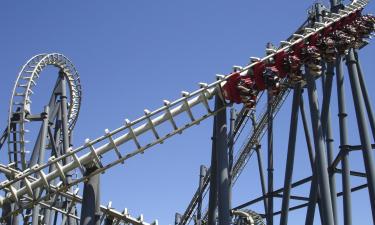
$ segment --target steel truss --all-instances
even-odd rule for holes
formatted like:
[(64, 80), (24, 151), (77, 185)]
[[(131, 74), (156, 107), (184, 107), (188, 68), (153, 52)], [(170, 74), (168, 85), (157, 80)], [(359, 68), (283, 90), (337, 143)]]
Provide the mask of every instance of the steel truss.
[[(20, 213), (25, 223), (40, 224), (55, 224), (60, 213), (62, 224), (150, 224), (143, 221), (143, 216), (136, 218), (130, 216), (126, 209), (122, 214), (107, 206), (100, 205), (100, 174), (157, 144), (161, 143), (210, 117), (214, 117), (212, 156), (211, 167), (207, 170), (202, 166), (199, 186), (183, 216), (176, 216), (176, 224), (188, 224), (196, 213), (195, 224), (261, 224), (264, 217), (268, 225), (272, 225), (274, 216), (281, 214), (280, 224), (287, 224), (289, 212), (307, 206), (306, 224), (313, 224), (315, 208), (318, 204), (322, 224), (337, 224), (337, 213), (336, 198), (343, 195), (345, 224), (351, 224), (351, 192), (368, 188), (373, 218), (375, 224), (375, 170), (370, 139), (365, 118), (367, 113), (373, 136), (375, 141), (375, 122), (356, 49), (350, 48), (345, 56), (337, 53), (336, 61), (322, 64), (325, 68), (322, 76), (314, 76), (306, 65), (303, 79), (299, 82), (292, 82), (289, 78), (281, 79), (281, 90), (276, 94), (271, 88), (260, 91), (267, 94), (267, 108), (259, 115), (259, 119), (252, 118), (253, 128), (240, 149), (233, 155), (234, 145), (253, 112), (244, 106), (237, 118), (232, 110), (229, 134), (227, 128), (226, 108), (231, 105), (227, 102), (223, 87), (235, 74), (217, 75), (217, 81), (210, 84), (200, 83), (199, 89), (190, 93), (184, 91), (181, 98), (172, 102), (164, 100), (164, 106), (152, 112), (146, 109), (143, 116), (133, 121), (126, 120), (124, 125), (113, 131), (105, 130), (104, 135), (93, 140), (86, 139), (85, 144), (77, 148), (72, 148), (71, 135), (78, 116), (82, 93), (78, 73), (69, 59), (58, 53), (37, 55), (28, 61), (20, 72), (13, 90), (9, 111), (8, 126), (0, 140), (1, 147), (7, 139), (10, 165), (0, 165), (0, 170), (8, 179), (0, 183), (0, 187), (6, 194), (0, 201), (2, 209), (2, 221), (6, 224), (18, 224)], [(261, 59), (254, 58), (248, 66), (235, 68), (237, 74), (245, 75), (260, 63), (267, 63), (281, 52), (292, 50), (296, 46), (339, 22), (346, 20), (363, 9), (368, 0), (358, 0), (345, 6), (332, 0), (332, 13), (319, 4), (314, 5), (314, 20), (303, 26), (277, 49), (268, 45), (267, 56)], [(284, 186), (274, 191), (273, 178), (273, 120), (291, 91), (293, 91), (293, 99)], [(254, 152), (256, 153), (262, 188), (262, 196), (235, 207), (231, 206), (231, 189)], [(39, 114), (33, 114), (31, 96), (43, 69), (51, 65), (59, 69), (57, 80), (49, 102)], [(295, 146), (299, 112), (301, 114), (313, 175), (296, 182), (292, 182), (294, 166)], [(350, 146), (347, 139), (347, 125), (342, 63), (343, 56), (346, 60), (361, 140), (361, 146)], [(330, 102), (334, 74), (336, 75), (339, 110), (340, 138), (340, 152), (334, 157), (330, 110)], [(355, 149), (362, 150), (366, 172), (351, 171), (349, 167), (349, 153)], [(33, 147), (27, 141), (27, 123), (41, 122), (39, 133)], [(265, 177), (259, 143), (268, 130), (267, 162), (268, 172)], [(309, 100), (313, 139), (310, 134), (301, 91), (306, 90)], [(309, 196), (291, 196), (291, 189), (309, 182), (311, 186)], [(323, 83), (323, 100), (321, 111), (318, 102), (316, 82), (320, 77)], [(356, 187), (350, 186), (350, 176), (367, 177), (367, 183)], [(257, 213), (244, 208), (252, 205), (263, 200), (264, 213)], [(343, 192), (336, 193), (335, 173), (342, 174)], [(119, 158), (106, 164), (101, 160), (112, 151)], [(209, 205), (207, 210), (202, 211), (202, 200), (209, 189)], [(273, 198), (282, 198), (282, 208), (274, 212)], [(170, 130), (163, 135), (157, 128), (164, 123), (170, 123)], [(135, 150), (125, 153), (119, 147), (130, 143), (134, 145)], [(139, 137), (146, 133), (152, 134), (153, 138), (141, 143)], [(77, 195), (78, 190), (75, 186), (83, 182), (84, 186), (83, 197)], [(301, 200), (307, 202), (290, 208), (290, 200)], [(185, 123), (179, 124), (175, 118), (179, 115), (185, 117)], [(77, 204), (83, 205), (80, 217), (76, 208)], [(27, 151), (32, 148), (32, 153), (28, 160)], [(46, 150), (51, 150), (47, 160)], [(336, 168), (341, 163), (341, 169)]]

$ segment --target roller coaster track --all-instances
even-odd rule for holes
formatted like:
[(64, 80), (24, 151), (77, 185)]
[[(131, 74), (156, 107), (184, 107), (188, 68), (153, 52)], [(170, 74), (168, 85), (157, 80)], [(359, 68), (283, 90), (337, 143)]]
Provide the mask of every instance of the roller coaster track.
[(33, 89), (36, 85), (42, 71), (47, 66), (54, 66), (63, 71), (69, 86), (70, 94), (70, 105), (68, 115), (68, 122), (69, 132), (73, 129), (79, 113), (81, 100), (81, 88), (79, 76), (77, 71), (70, 60), (61, 54), (57, 53), (53, 53), (51, 54), (40, 54), (33, 57), (24, 65), (19, 73), (14, 86), (10, 102), (7, 133), (13, 135), (8, 135), (8, 145), (9, 161), (10, 163), (15, 162), (15, 167), (24, 170), (27, 168), (26, 156), (26, 143), (29, 143), (26, 139), (27, 129), (28, 117), (31, 113), (31, 98), (34, 93)]
[[(264, 110), (249, 136), (247, 137), (235, 158), (234, 163), (231, 174), (233, 179), (232, 185), (233, 187), (236, 181), (246, 164), (251, 155), (253, 148), (258, 144), (267, 128), (266, 126), (268, 121), (267, 113)], [(179, 225), (187, 224), (190, 220), (195, 209), (196, 209), (201, 192), (198, 187), (192, 199), (184, 213), (181, 218)], [(284, 88), (275, 99), (272, 106), (274, 110), (274, 118), (288, 95), (289, 95), (291, 89)], [(210, 178), (210, 173), (208, 172), (203, 180), (202, 195), (204, 195), (208, 191)], [(239, 113), (239, 120), (235, 129), (233, 130), (238, 131), (242, 125), (240, 121), (245, 121), (240, 119), (248, 116), (246, 110), (245, 113)], [(234, 135), (235, 136), (237, 132), (235, 132)]]
[[(128, 223), (134, 225), (157, 225), (159, 221), (155, 220), (154, 222), (150, 223), (145, 222), (142, 214), (138, 218), (132, 217), (129, 213), (127, 209), (122, 212), (117, 211), (111, 207), (111, 202), (106, 206), (100, 205), (100, 210), (102, 214), (101, 217), (101, 221), (108, 217), (114, 220), (115, 224), (124, 223)], [(77, 215), (70, 213), (63, 209), (54, 206), (57, 200), (56, 196), (61, 196), (66, 198), (70, 200), (71, 202), (76, 203), (82, 203), (82, 197), (77, 194), (79, 190), (78, 188), (73, 191), (73, 193), (69, 191), (63, 192), (58, 192), (58, 188), (62, 183), (61, 181), (56, 185), (50, 185), (49, 191), (54, 192), (54, 197), (50, 200), (46, 201), (42, 201), (38, 203), (43, 207), (49, 208), (69, 217), (71, 217), (77, 220), (81, 220)], [(0, 171), (5, 174), (12, 177), (16, 176), (21, 173), (21, 172), (10, 167), (0, 164)], [(31, 177), (30, 176), (30, 180), (33, 181), (37, 178)], [(33, 200), (28, 197), (25, 198), (28, 200)]]
[[(145, 115), (133, 121), (125, 120), (125, 125), (113, 131), (105, 130), (105, 135), (94, 140), (86, 139), (85, 144), (58, 157), (51, 157), (45, 165), (36, 165), (21, 172), (13, 179), (4, 181), (0, 185), (0, 189), (9, 191), (9, 195), (1, 199), (0, 206), (6, 203), (16, 202), (21, 209), (29, 207), (47, 198), (57, 192), (65, 192), (70, 187), (127, 160), (132, 157), (144, 152), (147, 149), (157, 144), (162, 143), (176, 134), (181, 134), (184, 130), (189, 128), (214, 115), (218, 112), (225, 109), (226, 106), (215, 111), (211, 106), (213, 101), (212, 97), (217, 94), (223, 98), (221, 87), (231, 75), (226, 76), (218, 76), (218, 80), (210, 84), (200, 83), (200, 88), (192, 93), (182, 92), (182, 98), (172, 102), (164, 100), (164, 106), (152, 112), (145, 110)], [(329, 13), (321, 23), (315, 23), (313, 28), (303, 28), (303, 33), (298, 33), (294, 34), (292, 39), (286, 42), (281, 42), (280, 49), (257, 61), (241, 69), (240, 73), (245, 73), (260, 61), (265, 62), (279, 52), (288, 50), (296, 44), (301, 42), (316, 34), (332, 24), (345, 18), (351, 13), (361, 10), (368, 2), (365, 0), (351, 2), (337, 13)], [(69, 182), (62, 183), (59, 187), (52, 187), (50, 182), (60, 177), (64, 182), (68, 173), (76, 169), (82, 172), (82, 176)], [(244, 148), (244, 153), (239, 155), (233, 170), (234, 174), (239, 173), (243, 167), (247, 157), (248, 152), (251, 148)], [(20, 112), (25, 113), (29, 110), (30, 97), (28, 97), (30, 88), (26, 88), (27, 92)], [(135, 149), (126, 154), (121, 153), (119, 146), (131, 143), (135, 144)], [(114, 153), (119, 157), (115, 160), (105, 164), (101, 159), (110, 152)], [(171, 130), (163, 134), (156, 128), (165, 123), (171, 123)], [(99, 169), (90, 174), (85, 174), (85, 168), (94, 162)], [(154, 138), (145, 143), (141, 143), (139, 137), (146, 133), (151, 133)], [(76, 111), (72, 111), (69, 118), (70, 126), (74, 126), (75, 117), (78, 113), (79, 106)], [(185, 124), (177, 124), (177, 118), (178, 115), (187, 117)], [(58, 58), (54, 61), (53, 58), (47, 60), (48, 56), (36, 56), (38, 59), (43, 58), (44, 62), (58, 62)], [(34, 191), (39, 188), (47, 190), (43, 196), (38, 196)], [(37, 74), (41, 67), (47, 65), (47, 63), (39, 63), (34, 68)], [(68, 157), (72, 157), (73, 161), (64, 165), (63, 161)], [(46, 171), (50, 165), (54, 165), (55, 169), (49, 172)], [(15, 184), (21, 181), (24, 186), (19, 188)], [(264, 126), (257, 135), (260, 136), (264, 130)], [(17, 132), (22, 133), (26, 130), (22, 128)], [(15, 210), (10, 214), (16, 214), (20, 210)], [(263, 126), (268, 122), (264, 121), (259, 124)], [(21, 201), (25, 199), (33, 199), (27, 202)], [(28, 79), (34, 80), (34, 72), (33, 77)], [(17, 92), (14, 88), (13, 95)], [(58, 67), (61, 69), (67, 69), (64, 67)], [(21, 149), (21, 160), (23, 154)], [(24, 142), (23, 138), (19, 142)], [(14, 112), (13, 107), (10, 111)], [(78, 102), (72, 102), (73, 105)], [(35, 79), (39, 76), (35, 75)], [(14, 105), (12, 101), (11, 106)]]
[[(268, 119), (267, 114), (264, 109), (260, 117), (252, 131), (240, 149), (236, 156), (234, 165), (231, 172), (232, 178), (232, 186), (234, 186), (238, 178), (250, 157), (253, 152), (254, 147), (258, 144), (267, 128)], [(203, 179), (202, 191), (198, 188), (194, 194), (193, 197), (184, 213), (181, 216), (179, 223), (179, 225), (183, 225), (187, 224), (191, 221), (194, 211), (197, 207), (200, 195), (205, 196), (209, 188), (210, 174), (208, 171)], [(291, 90), (285, 87), (275, 99), (272, 107), (274, 110), (274, 118), (282, 105), (285, 99)], [(242, 124), (234, 123), (237, 125), (234, 130), (234, 136), (239, 129), (238, 127)], [(296, 33), (297, 33), (301, 30), (303, 31), (306, 24), (305, 22), (304, 25), (299, 28)], [(297, 35), (294, 34), (287, 40), (292, 41)], [(241, 114), (240, 112), (239, 117), (240, 119), (247, 116), (247, 114)], [(204, 218), (208, 215), (204, 214)]]

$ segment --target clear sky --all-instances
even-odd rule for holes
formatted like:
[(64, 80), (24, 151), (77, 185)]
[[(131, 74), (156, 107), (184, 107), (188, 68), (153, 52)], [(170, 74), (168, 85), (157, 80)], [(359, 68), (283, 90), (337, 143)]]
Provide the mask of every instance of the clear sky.
[[(173, 100), (178, 98), (182, 90), (192, 91), (198, 88), (198, 82), (213, 82), (217, 73), (225, 74), (230, 72), (232, 65), (246, 65), (250, 56), (263, 56), (266, 43), (270, 41), (276, 45), (290, 35), (305, 20), (307, 10), (314, 1), (291, 0), (287, 1), (272, 0), (268, 1), (226, 1), (222, 0), (210, 1), (191, 0), (187, 1), (133, 1), (35, 1), (1, 1), (0, 6), (0, 52), (2, 56), (0, 62), (1, 73), (0, 96), (0, 129), (5, 128), (9, 101), (16, 76), (22, 65), (35, 54), (42, 53), (59, 52), (70, 58), (80, 73), (83, 92), (82, 106), (74, 135), (73, 146), (80, 146), (85, 138), (93, 139), (103, 134), (105, 128), (114, 129), (122, 125), (125, 118), (134, 119), (142, 115), (145, 108), (152, 110), (162, 106), (162, 99)], [(143, 213), (146, 221), (159, 220), (159, 224), (173, 224), (174, 213), (184, 211), (197, 187), (199, 164), (209, 165), (211, 147), (212, 118), (180, 135), (173, 138), (162, 145), (154, 147), (146, 153), (130, 160), (125, 164), (112, 169), (102, 176), (101, 202), (105, 205), (111, 200), (116, 209), (128, 208), (131, 215), (136, 216)], [(291, 102), (289, 97), (277, 118), (275, 125), (275, 188), (281, 187), (284, 175)], [(238, 205), (260, 195), (259, 182), (255, 160), (251, 160), (234, 190), (233, 205)], [(371, 214), (367, 192), (362, 191), (353, 195), (354, 224), (371, 224)], [(372, 103), (375, 98), (375, 92), (372, 87), (375, 81), (374, 45), (370, 44), (360, 54)], [(299, 129), (294, 181), (310, 173), (303, 133)], [(36, 96), (48, 98), (56, 74), (51, 70), (42, 75), (40, 84), (36, 88)], [(350, 143), (359, 144), (350, 90), (347, 95), (350, 118)], [(334, 85), (332, 115), (334, 128), (335, 146), (339, 146), (337, 117), (336, 90)], [(363, 171), (360, 152), (351, 154), (352, 169)], [(306, 211), (300, 210), (290, 216), (290, 224), (301, 224)], [(5, 149), (1, 149), (1, 163), (7, 163)], [(375, 12), (374, 2), (367, 7), (366, 12)], [(353, 178), (353, 184), (363, 184), (363, 179)], [(306, 194), (307, 185), (296, 191)], [(336, 175), (337, 183), (341, 187), (341, 176)], [(262, 212), (262, 204), (253, 209)], [(40, 107), (45, 103), (36, 99)], [(339, 211), (341, 211), (341, 198), (339, 198)]]

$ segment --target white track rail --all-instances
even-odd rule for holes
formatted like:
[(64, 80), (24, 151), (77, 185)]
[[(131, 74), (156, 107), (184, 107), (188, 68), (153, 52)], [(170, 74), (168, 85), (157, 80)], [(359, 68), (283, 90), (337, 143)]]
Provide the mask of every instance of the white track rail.
[[(69, 131), (72, 130), (76, 122), (79, 112), (81, 100), (81, 88), (79, 76), (77, 71), (70, 60), (62, 54), (56, 53), (49, 54), (40, 54), (33, 57), (24, 65), (19, 73), (13, 89), (9, 107), (8, 124), (8, 144), (9, 162), (17, 164), (16, 168), (23, 170), (26, 169), (27, 164), (26, 157), (26, 143), (28, 142), (26, 139), (26, 134), (28, 131), (26, 128), (26, 123), (29, 122), (26, 118), (28, 114), (31, 114), (31, 98), (34, 92), (33, 89), (37, 84), (39, 78), (44, 68), (48, 66), (54, 66), (62, 70), (68, 84), (70, 92), (70, 100), (68, 116), (68, 123)], [(13, 162), (12, 155), (17, 154), (17, 158), (16, 162)], [(11, 118), (15, 116), (19, 118), (16, 120)], [(12, 125), (15, 125), (15, 129), (11, 129)], [(15, 134), (17, 139), (13, 139)]]
[[(123, 162), (128, 159), (165, 140), (173, 136), (211, 116), (218, 112), (210, 108), (211, 99), (216, 94), (221, 95), (221, 86), (230, 76), (220, 77), (217, 81), (209, 85), (202, 83), (200, 89), (192, 93), (183, 92), (183, 97), (171, 103), (166, 100), (164, 106), (152, 112), (145, 110), (145, 115), (131, 122), (127, 120), (125, 125), (111, 132), (106, 130), (105, 135), (92, 141), (88, 140), (84, 145), (73, 150), (58, 158), (50, 158), (48, 163), (41, 166), (37, 165), (30, 169), (22, 172), (19, 176), (12, 180), (6, 180), (0, 184), (0, 189), (8, 189), (11, 195), (1, 199), (0, 203), (9, 202), (19, 202), (19, 200), (27, 195), (35, 200), (29, 204), (35, 204), (44, 198), (34, 198), (34, 189), (39, 188), (50, 189), (50, 185), (51, 181), (57, 178), (65, 178), (67, 173), (75, 169), (79, 168), (84, 172), (84, 167), (94, 162), (99, 166), (99, 169), (89, 176), (102, 172), (113, 166)], [(316, 24), (315, 28), (306, 29), (304, 34), (295, 35), (293, 39), (289, 42), (285, 44), (276, 52), (269, 55), (260, 61), (266, 61), (280, 51), (285, 51), (295, 44), (305, 40), (335, 22), (347, 17), (350, 13), (361, 9), (367, 4), (368, 0), (362, 0), (353, 2), (337, 14), (332, 14), (321, 23)], [(121, 153), (119, 146), (127, 143), (130, 141), (134, 142), (136, 149), (126, 154)], [(116, 153), (118, 159), (108, 164), (104, 165), (101, 159), (108, 152)], [(173, 129), (165, 135), (161, 136), (157, 128), (166, 122), (171, 124)], [(63, 184), (59, 190), (67, 190), (67, 188), (88, 178), (89, 177), (82, 174), (81, 178), (75, 180), (69, 184)], [(149, 133), (155, 137), (145, 144), (140, 143), (139, 136), (145, 133)], [(193, 109), (200, 107), (204, 108), (205, 112), (201, 116), (197, 117), (193, 114)], [(57, 169), (46, 174), (43, 170), (53, 163)], [(62, 160), (70, 156), (74, 157), (74, 161), (63, 166)], [(185, 123), (181, 124), (176, 123), (178, 115), (186, 116)], [(22, 180), (25, 185), (24, 187), (18, 188), (13, 184)], [(245, 72), (257, 63), (253, 63), (243, 68), (241, 72)], [(28, 180), (28, 176), (41, 177), (32, 182)], [(78, 157), (77, 153), (84, 154)]]
[[(106, 206), (100, 205), (100, 210), (102, 214), (101, 216), (101, 220), (108, 216), (113, 218), (116, 224), (122, 223), (136, 225), (157, 225), (159, 221), (155, 220), (154, 222), (150, 223), (145, 222), (142, 215), (136, 218), (131, 216), (126, 208), (124, 210), (122, 213), (116, 210), (111, 207), (111, 202)], [(63, 183), (59, 181), (59, 184), (55, 185), (50, 185), (49, 192), (55, 193), (53, 199), (48, 201), (42, 201), (38, 203), (43, 207), (51, 209), (56, 211), (62, 214), (75, 219), (80, 219), (78, 216), (68, 212), (65, 210), (54, 206), (54, 200), (57, 196), (61, 196), (66, 198), (75, 203), (82, 203), (82, 197), (78, 195), (79, 189), (77, 188), (72, 192), (68, 191), (62, 192), (58, 192), (58, 187)], [(9, 176), (16, 176), (23, 172), (14, 169), (14, 168), (10, 167), (0, 164), (0, 171), (5, 174)], [(33, 181), (37, 178), (32, 177), (28, 177), (29, 181)], [(25, 198), (29, 200), (28, 197)]]
[[(267, 128), (266, 124), (268, 123), (267, 119), (268, 119), (265, 109), (259, 117), (260, 119), (256, 123), (256, 125), (243, 143), (235, 158), (231, 174), (233, 179), (232, 186), (234, 186), (236, 181), (252, 154), (254, 148), (262, 138)], [(193, 218), (193, 213), (196, 209), (198, 202), (200, 192), (199, 188), (198, 188), (184, 213), (179, 224), (179, 225), (183, 225), (188, 224)], [(276, 96), (272, 106), (274, 110), (274, 118), (282, 105), (289, 94), (291, 89), (285, 87), (285, 89), (282, 89), (278, 96)], [(210, 173), (208, 172), (204, 178), (203, 185), (203, 191), (202, 196), (205, 196), (207, 192), (209, 187), (209, 183)]]

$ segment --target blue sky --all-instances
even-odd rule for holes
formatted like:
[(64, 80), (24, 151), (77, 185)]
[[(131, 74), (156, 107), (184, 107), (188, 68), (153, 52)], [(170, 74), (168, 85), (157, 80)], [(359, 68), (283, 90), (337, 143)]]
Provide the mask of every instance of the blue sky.
[[(125, 118), (134, 119), (142, 115), (145, 108), (155, 109), (161, 106), (164, 99), (173, 100), (178, 98), (182, 90), (192, 91), (198, 88), (198, 82), (213, 82), (217, 73), (223, 74), (230, 73), (232, 65), (246, 65), (250, 56), (263, 56), (266, 42), (277, 44), (288, 36), (305, 20), (307, 9), (314, 1), (243, 1), (200, 1), (196, 0), (186, 1), (142, 1), (17, 1), (0, 2), (0, 51), (2, 55), (0, 62), (1, 73), (0, 104), (0, 129), (6, 126), (8, 103), (16, 76), (22, 65), (32, 56), (39, 53), (60, 52), (71, 59), (80, 73), (83, 91), (83, 102), (74, 135), (74, 146), (80, 146), (85, 138), (93, 139), (103, 134), (105, 128), (114, 129), (122, 125)], [(102, 176), (102, 204), (112, 201), (115, 208), (121, 210), (125, 207), (135, 216), (143, 213), (147, 222), (157, 218), (160, 224), (173, 224), (174, 212), (183, 212), (197, 187), (199, 164), (209, 165), (211, 143), (210, 142), (212, 118), (197, 127), (192, 128), (182, 135), (173, 138), (162, 145), (154, 147), (145, 154), (131, 159), (125, 164), (112, 169)], [(281, 187), (284, 174), (291, 103), (290, 97), (280, 112), (275, 127), (275, 158), (276, 188)], [(259, 195), (259, 182), (255, 160), (251, 160), (234, 190), (233, 205), (237, 205)], [(372, 43), (360, 53), (372, 102), (375, 98), (375, 93), (370, 86), (375, 82), (374, 48)], [(356, 224), (371, 224), (368, 194), (363, 191), (353, 195)], [(299, 128), (295, 180), (310, 172), (302, 132)], [(42, 78), (35, 95), (47, 98), (55, 77), (53, 70), (48, 70)], [(347, 96), (351, 132), (349, 140), (354, 144), (359, 143), (349, 90)], [(352, 169), (363, 170), (360, 153), (352, 153)], [(305, 214), (302, 210), (296, 212), (295, 217), (290, 216), (290, 223), (297, 224)], [(337, 111), (334, 88), (332, 119), (336, 121)], [(338, 124), (334, 121), (335, 146), (338, 145)], [(370, 3), (365, 11), (374, 13), (374, 3)], [(4, 149), (1, 149), (1, 163), (6, 163)], [(43, 106), (43, 100), (36, 100), (36, 105)], [(306, 187), (299, 188), (300, 193), (306, 192)], [(342, 177), (336, 176), (338, 187)]]

